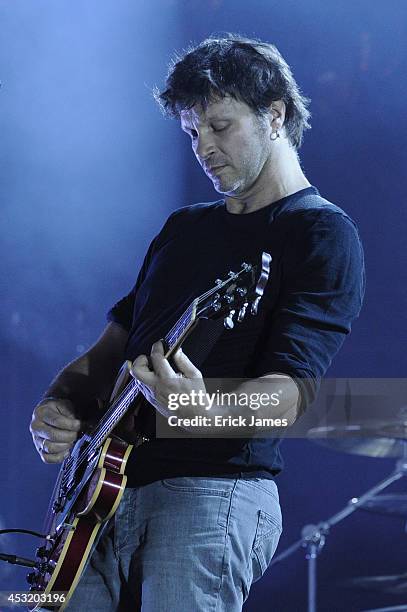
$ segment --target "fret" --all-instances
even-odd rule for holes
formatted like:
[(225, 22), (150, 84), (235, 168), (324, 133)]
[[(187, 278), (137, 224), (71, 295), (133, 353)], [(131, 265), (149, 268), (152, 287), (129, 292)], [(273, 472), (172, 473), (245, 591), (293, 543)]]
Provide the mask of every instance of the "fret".
[[(223, 281), (218, 280), (212, 288), (194, 300), (184, 312), (164, 338), (164, 343), (167, 357), (172, 355), (174, 347), (182, 343), (182, 338), (190, 329), (195, 322), (198, 316), (212, 317), (217, 316), (225, 316), (225, 326), (228, 319), (232, 317), (240, 300), (242, 312), (245, 313), (250, 291), (254, 300), (252, 314), (256, 311), (269, 275), (271, 256), (263, 252), (262, 265), (262, 273), (257, 284), (254, 277), (255, 268), (249, 264), (243, 263), (239, 273), (229, 272), (228, 278)], [(62, 486), (66, 485), (73, 477), (71, 473), (76, 471), (83, 462), (88, 463), (91, 457), (102, 445), (141, 392), (148, 401), (153, 400), (149, 388), (140, 381), (132, 379), (123, 390), (119, 397), (115, 399), (92, 433), (87, 438), (87, 443), (79, 452), (77, 456), (71, 455), (64, 465), (64, 474), (62, 478)], [(243, 293), (238, 284), (238, 280), (242, 276), (247, 286)], [(238, 323), (242, 319), (239, 314)], [(233, 306), (228, 305), (233, 301)]]
[[(84, 524), (90, 519), (102, 522), (113, 515), (126, 483), (126, 478), (123, 473), (132, 445), (111, 435), (129, 408), (143, 396), (150, 402), (152, 411), (156, 408), (160, 410), (151, 391), (145, 384), (126, 373), (127, 362), (120, 370), (106, 411), (101, 420), (90, 433), (83, 433), (62, 465), (49, 507), (46, 528), (46, 540), (42, 549), (50, 563), (44, 563), (44, 555), (39, 553), (35, 581), (30, 579), (29, 583), (43, 590), (62, 570), (57, 568), (60, 559), (64, 568), (64, 556), (69, 547), (77, 545), (81, 536), (77, 527), (83, 525), (81, 516), (85, 516)], [(163, 339), (165, 358), (170, 358), (194, 328), (199, 319), (217, 319), (219, 324), (213, 325), (204, 348), (211, 350), (225, 329), (231, 329), (246, 318), (246, 313), (256, 314), (270, 271), (271, 256), (263, 252), (260, 278), (256, 282), (256, 268), (243, 262), (239, 273), (230, 272), (225, 280), (217, 280), (211, 289), (193, 301)], [(140, 429), (135, 411), (134, 435), (142, 442), (146, 441)], [(117, 496), (109, 506), (104, 506), (107, 498), (111, 499), (111, 485), (117, 487)], [(100, 448), (106, 448), (107, 458), (101, 455)], [(203, 341), (198, 334), (194, 339), (198, 342)], [(65, 532), (73, 527), (73, 534)], [(78, 569), (81, 562), (78, 558)]]

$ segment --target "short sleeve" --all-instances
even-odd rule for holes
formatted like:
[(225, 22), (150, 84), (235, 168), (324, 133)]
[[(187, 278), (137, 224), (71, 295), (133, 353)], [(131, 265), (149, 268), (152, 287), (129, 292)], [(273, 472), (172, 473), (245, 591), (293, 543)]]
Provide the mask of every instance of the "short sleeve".
[(281, 289), (276, 305), (270, 315), (267, 326), (268, 332), (255, 368), (257, 377), (274, 371), (292, 376), (299, 386), (301, 398), (300, 411), (304, 410), (315, 398), (319, 385), (319, 380), (325, 373), (350, 331), (352, 321), (359, 315), (365, 290), (365, 279), (363, 250), (356, 227), (350, 218), (342, 214), (330, 211), (298, 215), (302, 222), (296, 223), (294, 232), (288, 237), (281, 261)]

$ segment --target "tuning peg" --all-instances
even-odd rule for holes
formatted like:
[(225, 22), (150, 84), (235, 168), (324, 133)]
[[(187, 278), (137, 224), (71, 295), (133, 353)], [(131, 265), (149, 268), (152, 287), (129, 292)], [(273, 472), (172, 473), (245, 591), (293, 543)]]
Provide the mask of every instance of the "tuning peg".
[(241, 297), (245, 296), (247, 293), (247, 289), (244, 287), (240, 287), (236, 289), (236, 293)]
[(48, 552), (46, 547), (44, 546), (40, 546), (42, 547), (37, 548), (36, 552), (36, 556), (39, 558), (46, 558)]
[(33, 585), (36, 581), (37, 577), (37, 573), (35, 572), (31, 572), (27, 574), (26, 579), (29, 584)]
[(245, 302), (240, 309), (238, 315), (237, 321), (240, 323), (244, 318), (246, 314), (246, 311), (248, 306), (248, 302)]
[(54, 513), (58, 513), (63, 508), (63, 504), (58, 500), (57, 500), (53, 502), (52, 509)]
[(234, 323), (233, 318), (235, 314), (235, 310), (231, 310), (228, 315), (224, 320), (224, 325), (226, 329), (233, 329), (234, 327)]
[(250, 311), (253, 316), (257, 315), (260, 299), (261, 295), (254, 300), (254, 301), (251, 306), (251, 311)]

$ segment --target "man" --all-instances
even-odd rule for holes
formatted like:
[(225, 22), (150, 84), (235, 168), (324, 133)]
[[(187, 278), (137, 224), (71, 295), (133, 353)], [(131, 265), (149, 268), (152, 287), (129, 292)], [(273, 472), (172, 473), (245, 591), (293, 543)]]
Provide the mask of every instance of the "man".
[[(167, 418), (169, 393), (190, 393), (193, 388), (205, 389), (204, 377), (246, 378), (240, 389), (252, 391), (266, 382), (270, 392), (282, 392), (278, 409), (269, 408), (268, 415), (283, 417), (291, 424), (315, 397), (319, 378), (324, 375), (360, 310), (364, 289), (363, 254), (355, 224), (342, 210), (321, 197), (304, 176), (297, 154), (310, 113), (287, 64), (273, 45), (234, 36), (206, 40), (183, 56), (171, 67), (165, 91), (155, 94), (165, 112), (180, 119), (182, 129), (189, 135), (195, 156), (224, 200), (186, 207), (172, 214), (151, 244), (133, 290), (109, 311), (109, 325), (93, 347), (59, 374), (34, 412), (31, 429), (36, 447), (45, 463), (61, 462), (82, 428), (76, 397), (105, 397), (124, 358), (133, 360), (132, 374), (151, 388), (155, 408)], [(263, 575), (275, 551), (281, 531), (281, 516), (274, 477), (282, 468), (277, 439), (256, 437), (226, 438), (152, 439), (137, 448), (128, 471), (129, 486), (115, 516), (114, 529), (107, 527), (67, 609), (94, 610), (134, 609), (139, 598), (146, 612), (173, 611), (241, 610), (252, 583)], [(258, 264), (263, 250), (273, 255), (271, 282), (267, 284), (257, 317), (248, 318), (231, 332), (225, 331), (202, 363), (178, 350), (170, 364), (160, 341), (192, 300), (245, 261)], [(191, 406), (179, 409), (178, 415), (189, 415)], [(225, 406), (215, 406), (217, 413), (229, 414)]]

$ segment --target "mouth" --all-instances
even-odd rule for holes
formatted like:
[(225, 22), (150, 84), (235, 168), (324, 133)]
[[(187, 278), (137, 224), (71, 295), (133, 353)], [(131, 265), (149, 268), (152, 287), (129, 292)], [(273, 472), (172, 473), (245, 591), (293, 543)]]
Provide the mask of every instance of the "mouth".
[(208, 168), (205, 170), (207, 174), (212, 175), (216, 175), (223, 170), (226, 166), (227, 165), (223, 165), (219, 166), (216, 166)]

